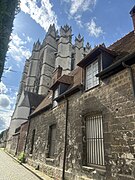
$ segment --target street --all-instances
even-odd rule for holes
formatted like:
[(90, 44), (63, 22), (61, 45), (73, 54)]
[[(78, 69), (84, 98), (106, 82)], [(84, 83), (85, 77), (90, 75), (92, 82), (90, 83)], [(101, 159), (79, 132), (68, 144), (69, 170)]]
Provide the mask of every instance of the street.
[(17, 162), (9, 156), (2, 150), (0, 148), (0, 180), (39, 180), (39, 178), (33, 174)]

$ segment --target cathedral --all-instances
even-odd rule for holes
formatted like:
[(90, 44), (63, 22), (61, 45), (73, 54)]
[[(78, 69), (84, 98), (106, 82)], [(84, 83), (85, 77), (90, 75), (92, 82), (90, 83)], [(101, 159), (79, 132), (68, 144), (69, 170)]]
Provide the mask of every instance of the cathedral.
[(16, 105), (14, 112), (12, 116), (9, 131), (7, 148), (10, 149), (11, 142), (12, 136), (15, 132), (18, 127), (23, 123), (28, 120), (28, 118), (31, 113), (39, 104), (48, 93), (50, 88), (52, 84), (52, 74), (58, 67), (62, 67), (62, 73), (61, 75), (70, 73), (74, 69), (77, 67), (77, 63), (91, 51), (91, 47), (89, 43), (86, 44), (86, 47), (84, 47), (84, 38), (79, 34), (75, 39), (75, 44), (72, 44), (72, 28), (67, 25), (61, 27), (59, 33), (55, 28), (54, 24), (50, 26), (42, 44), (38, 40), (33, 46), (32, 54), (30, 58), (26, 60), (18, 93)]

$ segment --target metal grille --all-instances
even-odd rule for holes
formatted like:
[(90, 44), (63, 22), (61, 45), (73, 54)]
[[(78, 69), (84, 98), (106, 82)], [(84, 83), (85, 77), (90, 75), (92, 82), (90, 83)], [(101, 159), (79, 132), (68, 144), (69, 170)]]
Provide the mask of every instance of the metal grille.
[(104, 151), (103, 136), (103, 132), (102, 117), (101, 115), (98, 115), (94, 116), (88, 116), (86, 119), (86, 132), (87, 148), (87, 165), (94, 164), (100, 165), (104, 165)]

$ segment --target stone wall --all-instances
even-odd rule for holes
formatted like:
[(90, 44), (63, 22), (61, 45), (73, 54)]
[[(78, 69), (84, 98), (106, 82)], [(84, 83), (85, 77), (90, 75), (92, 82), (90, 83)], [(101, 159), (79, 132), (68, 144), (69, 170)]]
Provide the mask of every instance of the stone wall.
[[(69, 102), (68, 117), (68, 142), (66, 164), (66, 179), (79, 179), (93, 179), (100, 180), (104, 179), (111, 180), (130, 180), (135, 178), (135, 159), (134, 161), (135, 153), (135, 97), (133, 96), (131, 84), (130, 75), (128, 69), (124, 69), (124, 70), (102, 81), (100, 81), (100, 85), (86, 92), (79, 92), (73, 95), (68, 98)], [(64, 140), (65, 118), (66, 104), (65, 99), (59, 103), (58, 107), (51, 110), (45, 112), (31, 119), (30, 130), (28, 136), (27, 153), (28, 159), (27, 157), (28, 162), (34, 166), (39, 165), (40, 169), (44, 171), (47, 174), (55, 179), (60, 179), (62, 171)], [(94, 113), (101, 113), (103, 117), (104, 144), (105, 154), (105, 167), (98, 166), (94, 166), (90, 167), (86, 166), (86, 158), (85, 147), (83, 143), (83, 139), (85, 138), (85, 128), (84, 124), (86, 115), (91, 115)], [(56, 151), (54, 159), (46, 158), (46, 153), (48, 141), (48, 132), (49, 126), (54, 123), (58, 124), (57, 125), (56, 146)], [(33, 155), (29, 155), (31, 143), (32, 133), (33, 129), (37, 130), (36, 131)], [(133, 66), (134, 70), (134, 74), (135, 76), (135, 65)]]
[(28, 121), (24, 123), (21, 125), (20, 132), (20, 134), (18, 144), (17, 153), (18, 155), (25, 150), (25, 146), (27, 134), (28, 126)]

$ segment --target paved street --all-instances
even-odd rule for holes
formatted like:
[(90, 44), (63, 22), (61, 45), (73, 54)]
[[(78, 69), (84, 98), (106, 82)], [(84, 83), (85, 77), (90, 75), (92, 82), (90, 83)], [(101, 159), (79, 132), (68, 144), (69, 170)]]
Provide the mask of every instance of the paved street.
[(9, 156), (3, 151), (0, 148), (0, 180), (38, 180), (40, 179), (26, 169), (21, 165)]

